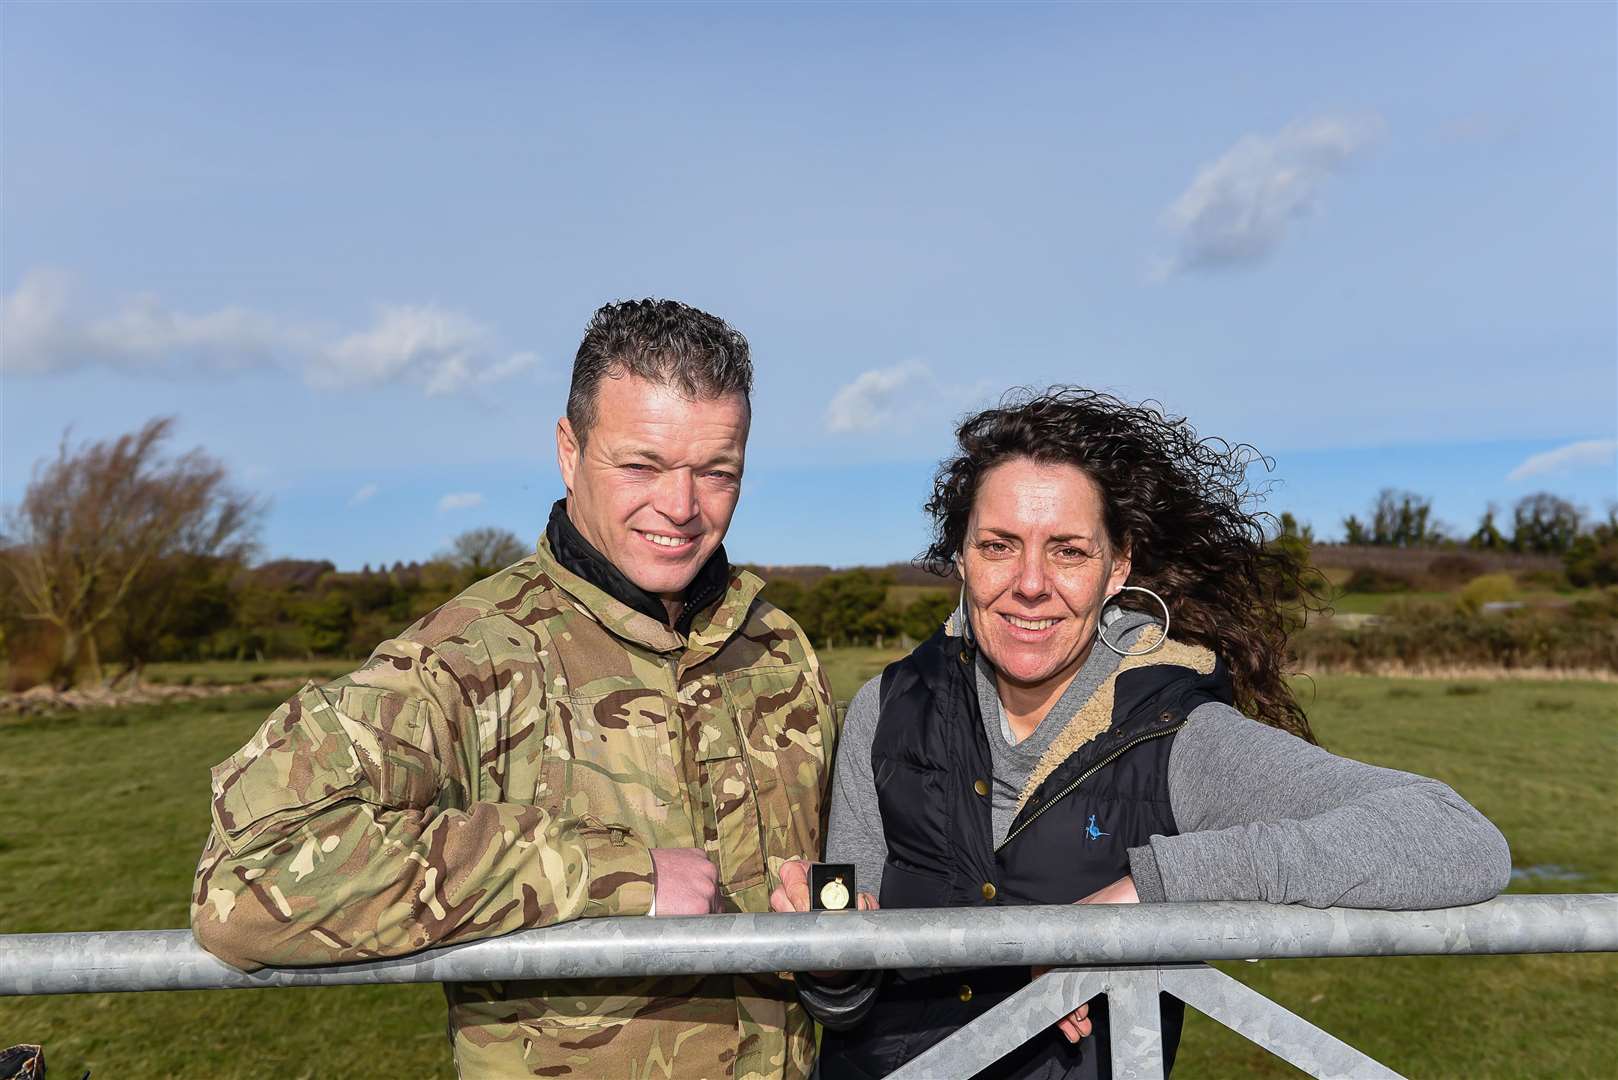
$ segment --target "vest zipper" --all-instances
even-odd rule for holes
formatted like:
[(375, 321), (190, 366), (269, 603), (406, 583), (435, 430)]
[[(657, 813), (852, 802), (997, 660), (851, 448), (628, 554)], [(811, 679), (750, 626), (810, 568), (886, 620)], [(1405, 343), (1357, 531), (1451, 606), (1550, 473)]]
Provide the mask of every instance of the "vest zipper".
[(1026, 819), (1005, 838), (994, 850), (996, 855), (1021, 832), (1053, 805), (1063, 799), (1098, 771), (1134, 747), (1151, 740), (1176, 733), (1185, 726), (1188, 720), (1183, 720), (1171, 727), (1135, 738), (1109, 754), (1085, 772)]

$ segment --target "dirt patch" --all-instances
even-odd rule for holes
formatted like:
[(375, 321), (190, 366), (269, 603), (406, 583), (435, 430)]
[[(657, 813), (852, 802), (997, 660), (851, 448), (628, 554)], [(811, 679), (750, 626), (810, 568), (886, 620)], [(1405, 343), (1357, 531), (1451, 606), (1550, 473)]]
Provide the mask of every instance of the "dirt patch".
[(62, 691), (40, 686), (18, 693), (0, 694), (0, 715), (37, 715), (169, 702), (188, 701), (280, 689), (294, 689), (306, 680), (290, 677), (229, 685), (185, 686), (157, 684), (142, 684), (128, 688), (85, 687)]

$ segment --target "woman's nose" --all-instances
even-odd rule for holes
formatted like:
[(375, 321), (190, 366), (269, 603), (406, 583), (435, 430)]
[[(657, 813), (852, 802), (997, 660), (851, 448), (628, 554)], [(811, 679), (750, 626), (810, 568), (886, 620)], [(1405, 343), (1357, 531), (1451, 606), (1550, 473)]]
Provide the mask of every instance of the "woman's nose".
[(1025, 555), (1020, 564), (1016, 587), (1016, 591), (1019, 596), (1030, 599), (1042, 598), (1047, 592), (1047, 577), (1043, 560), (1036, 555), (1030, 553)]

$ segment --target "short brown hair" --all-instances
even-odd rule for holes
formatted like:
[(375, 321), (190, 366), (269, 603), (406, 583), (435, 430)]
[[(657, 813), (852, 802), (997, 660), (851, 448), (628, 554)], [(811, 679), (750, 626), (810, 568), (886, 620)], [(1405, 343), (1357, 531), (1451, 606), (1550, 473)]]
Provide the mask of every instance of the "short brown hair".
[(720, 397), (735, 393), (750, 401), (753, 375), (748, 342), (742, 334), (717, 317), (674, 300), (645, 299), (614, 302), (600, 308), (594, 314), (575, 356), (566, 414), (581, 447), (596, 419), (597, 388), (602, 378), (630, 374), (661, 384), (673, 384), (692, 399)]

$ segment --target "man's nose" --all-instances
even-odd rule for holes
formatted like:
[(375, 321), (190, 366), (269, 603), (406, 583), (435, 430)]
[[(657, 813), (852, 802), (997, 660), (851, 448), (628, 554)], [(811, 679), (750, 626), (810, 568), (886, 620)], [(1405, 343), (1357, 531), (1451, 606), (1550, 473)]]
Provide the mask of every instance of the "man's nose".
[(671, 469), (664, 473), (655, 488), (653, 506), (656, 511), (675, 524), (684, 524), (696, 516), (697, 512), (693, 474), (690, 469)]

